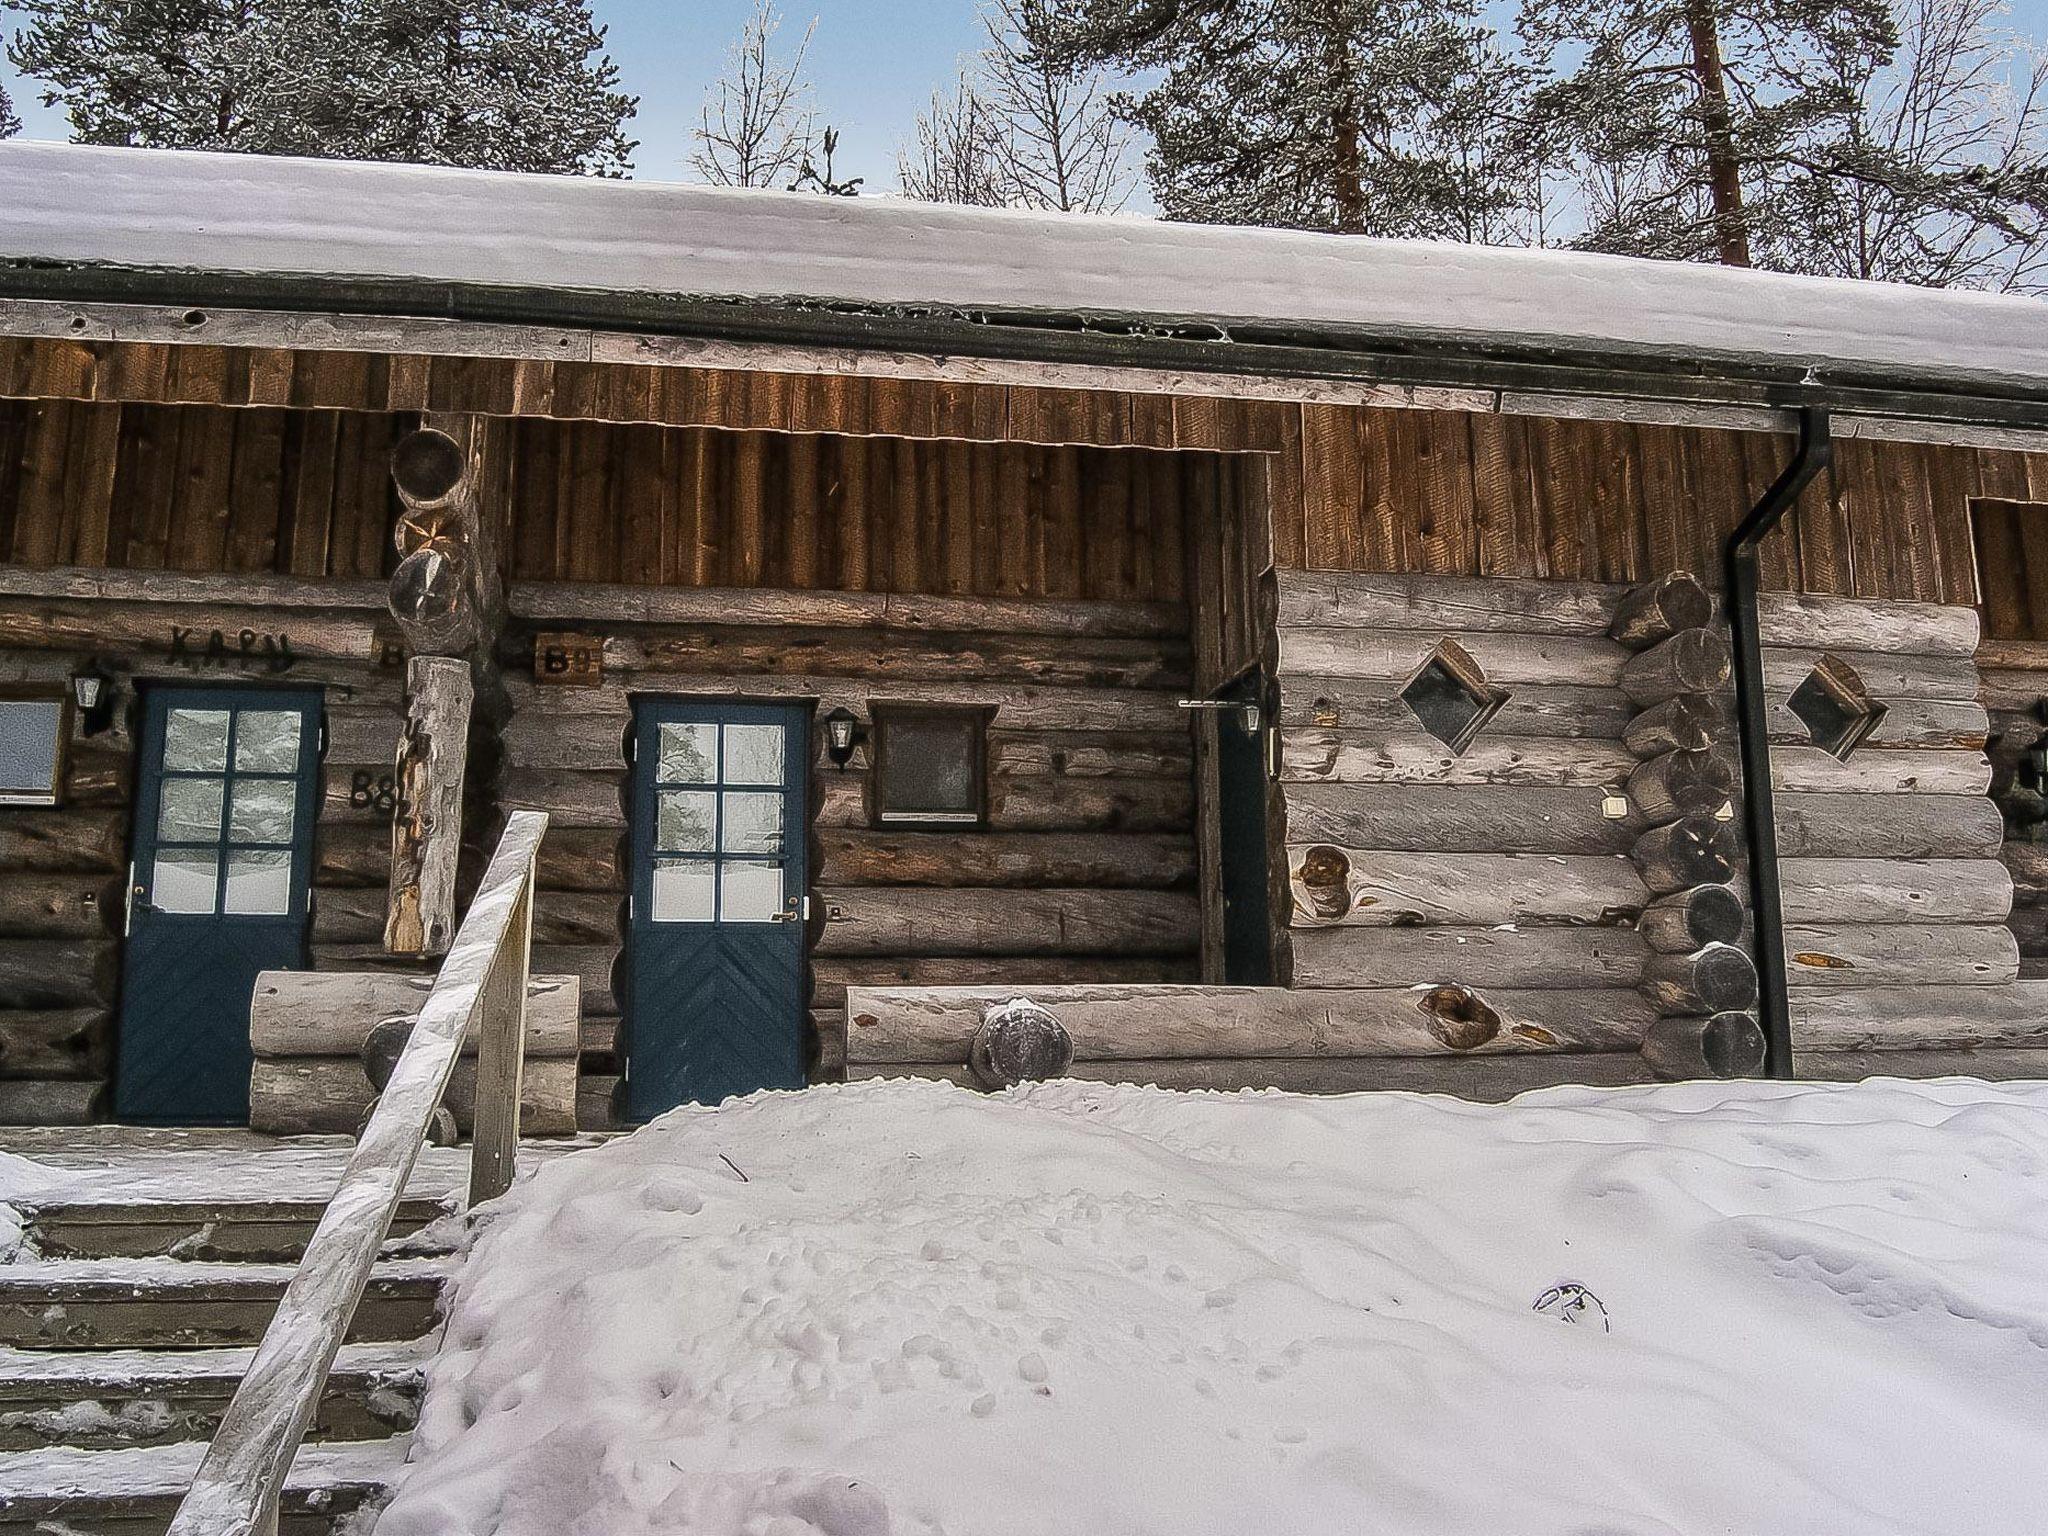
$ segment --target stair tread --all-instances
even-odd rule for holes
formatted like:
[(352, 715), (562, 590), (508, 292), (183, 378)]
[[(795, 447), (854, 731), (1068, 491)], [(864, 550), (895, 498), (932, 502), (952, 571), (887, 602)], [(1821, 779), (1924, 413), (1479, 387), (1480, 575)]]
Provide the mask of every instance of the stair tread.
[[(0, 1453), (0, 1511), (28, 1503), (111, 1500), (135, 1501), (181, 1497), (191, 1482), (206, 1448), (204, 1442), (186, 1441), (157, 1446), (96, 1450), (59, 1447)], [(399, 1435), (384, 1439), (305, 1444), (287, 1477), (287, 1493), (341, 1489), (381, 1489), (392, 1485), (403, 1466), (411, 1437)]]
[[(236, 1347), (166, 1350), (122, 1348), (91, 1351), (58, 1352), (0, 1347), (0, 1400), (48, 1391), (58, 1385), (121, 1391), (125, 1387), (241, 1379), (254, 1357), (254, 1347)], [(345, 1344), (336, 1359), (329, 1380), (372, 1377), (421, 1369), (432, 1360), (437, 1340), (431, 1337), (412, 1341)]]
[[(31, 1259), (0, 1266), (0, 1297), (25, 1293), (54, 1294), (97, 1300), (185, 1294), (210, 1290), (221, 1294), (248, 1295), (281, 1291), (298, 1269), (294, 1264), (221, 1261), (191, 1261), (167, 1258), (107, 1258), (103, 1259)], [(372, 1271), (372, 1285), (438, 1285), (454, 1273), (451, 1263), (444, 1257), (404, 1257), (380, 1260)]]
[[(150, 1217), (167, 1221), (210, 1216), (234, 1220), (276, 1221), (302, 1219), (317, 1220), (327, 1207), (326, 1198), (251, 1199), (230, 1197), (169, 1199), (141, 1196), (122, 1188), (99, 1193), (86, 1186), (53, 1195), (18, 1197), (7, 1202), (26, 1217), (63, 1216), (76, 1219), (111, 1220)], [(399, 1216), (429, 1220), (457, 1208), (451, 1199), (414, 1196), (400, 1202)]]

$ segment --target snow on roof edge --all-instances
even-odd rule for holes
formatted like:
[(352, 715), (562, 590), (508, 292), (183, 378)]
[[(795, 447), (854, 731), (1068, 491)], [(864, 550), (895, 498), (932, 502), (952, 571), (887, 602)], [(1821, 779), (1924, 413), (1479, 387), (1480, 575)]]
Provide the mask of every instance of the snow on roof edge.
[(2048, 302), (2011, 296), (1794, 276), (1643, 259), (1008, 210), (434, 167), (16, 142), (0, 143), (0, 264), (64, 265), (313, 281), (394, 283), (729, 301), (751, 306), (945, 310), (1285, 329), (1329, 337), (1875, 373), (2001, 393), (2048, 394)]

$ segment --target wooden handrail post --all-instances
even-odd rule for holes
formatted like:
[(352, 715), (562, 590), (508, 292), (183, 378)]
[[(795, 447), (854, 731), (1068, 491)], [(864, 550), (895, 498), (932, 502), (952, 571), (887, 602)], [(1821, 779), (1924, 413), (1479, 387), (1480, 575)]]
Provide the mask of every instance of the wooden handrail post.
[(506, 935), (484, 987), (480, 1005), (478, 1057), (468, 1200), (471, 1207), (502, 1194), (511, 1186), (515, 1173), (520, 1122), (534, 879), (530, 868)]

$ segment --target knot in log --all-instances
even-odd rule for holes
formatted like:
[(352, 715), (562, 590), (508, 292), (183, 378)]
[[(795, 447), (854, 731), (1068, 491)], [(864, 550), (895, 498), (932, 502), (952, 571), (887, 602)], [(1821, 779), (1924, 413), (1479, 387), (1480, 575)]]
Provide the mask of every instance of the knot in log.
[(1350, 863), (1343, 850), (1326, 845), (1318, 845), (1306, 850), (1301, 863), (1300, 880), (1305, 898), (1314, 915), (1325, 918), (1337, 918), (1344, 915), (1350, 905), (1349, 886)]
[(1449, 1048), (1456, 1051), (1474, 1050), (1498, 1038), (1502, 1031), (1502, 1021), (1498, 1012), (1477, 994), (1459, 986), (1443, 985), (1431, 989), (1419, 998), (1419, 1005), (1426, 1017), (1430, 1031)]

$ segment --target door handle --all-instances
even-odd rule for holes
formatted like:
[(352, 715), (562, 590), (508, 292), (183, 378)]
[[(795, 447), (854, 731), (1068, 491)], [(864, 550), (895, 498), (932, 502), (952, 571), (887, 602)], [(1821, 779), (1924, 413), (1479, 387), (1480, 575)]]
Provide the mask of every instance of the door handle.
[(792, 896), (783, 910), (773, 914), (768, 918), (772, 922), (782, 923), (808, 921), (810, 912), (810, 898), (806, 895), (800, 898)]

